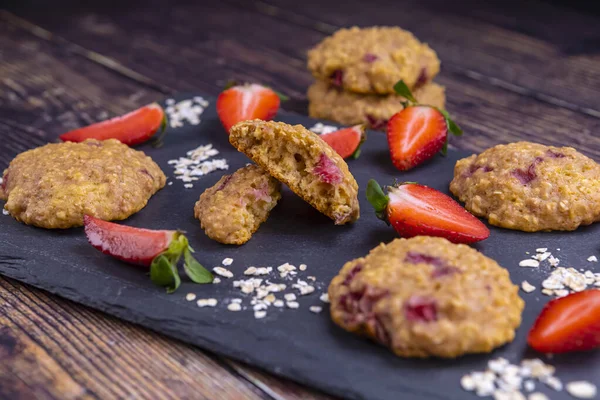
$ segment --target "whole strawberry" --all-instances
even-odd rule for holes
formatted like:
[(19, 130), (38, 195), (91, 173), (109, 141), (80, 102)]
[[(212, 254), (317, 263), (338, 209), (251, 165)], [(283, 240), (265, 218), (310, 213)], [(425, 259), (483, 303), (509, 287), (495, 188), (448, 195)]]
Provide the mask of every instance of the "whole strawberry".
[(401, 79), (394, 87), (395, 91), (407, 100), (404, 104), (404, 109), (397, 113), (388, 121), (387, 132), (388, 143), (393, 164), (401, 171), (408, 170), (435, 156), (440, 151), (445, 155), (447, 150), (448, 132), (458, 136), (462, 135), (462, 130), (450, 118), (449, 114), (445, 111), (432, 106), (418, 104), (408, 87)]
[(403, 183), (387, 187), (387, 195), (376, 181), (372, 179), (368, 183), (366, 192), (369, 203), (374, 207), (377, 217), (393, 227), (401, 237), (412, 237), (422, 235), (443, 237), (454, 243), (471, 243), (483, 240), (489, 237), (490, 231), (482, 222), (471, 214), (449, 196), (430, 187), (414, 183)]

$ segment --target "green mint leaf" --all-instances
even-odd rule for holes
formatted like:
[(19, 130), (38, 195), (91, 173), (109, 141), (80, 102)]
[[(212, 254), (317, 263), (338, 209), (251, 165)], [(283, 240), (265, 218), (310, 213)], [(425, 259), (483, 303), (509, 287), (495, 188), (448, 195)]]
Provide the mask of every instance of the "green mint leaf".
[(447, 126), (449, 131), (455, 136), (460, 136), (463, 134), (463, 130), (451, 119), (449, 114), (446, 110), (438, 109), (443, 115), (446, 121)]
[(179, 286), (181, 282), (176, 266), (170, 262), (170, 260), (165, 255), (161, 254), (153, 260), (150, 269), (150, 276), (153, 283), (160, 286), (166, 287), (168, 293), (174, 292)]
[(271, 88), (273, 91), (279, 98), (281, 102), (284, 102), (289, 100), (289, 97), (280, 92), (276, 91)]
[(196, 283), (202, 284), (203, 283), (212, 283), (214, 278), (211, 272), (202, 266), (191, 254), (190, 249), (186, 249), (184, 252), (184, 266), (186, 273), (191, 280)]
[(417, 101), (408, 87), (404, 82), (403, 80), (399, 80), (393, 87), (396, 93), (401, 96), (413, 103), (417, 103)]
[(379, 219), (386, 220), (385, 213), (389, 200), (388, 196), (386, 196), (381, 187), (374, 179), (370, 179), (367, 184), (366, 195), (367, 199), (374, 209), (376, 214)]

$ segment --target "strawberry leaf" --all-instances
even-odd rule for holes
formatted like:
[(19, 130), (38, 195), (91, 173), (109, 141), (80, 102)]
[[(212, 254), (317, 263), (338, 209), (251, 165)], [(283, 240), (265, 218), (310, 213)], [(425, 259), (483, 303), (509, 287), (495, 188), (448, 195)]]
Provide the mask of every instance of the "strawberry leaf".
[(408, 87), (404, 82), (403, 80), (399, 80), (393, 87), (396, 93), (401, 96), (413, 103), (417, 103), (417, 101)]
[(284, 102), (289, 100), (289, 97), (280, 92), (277, 91), (271, 88), (273, 91), (279, 98), (281, 102)]
[(202, 284), (203, 283), (212, 283), (214, 278), (211, 272), (204, 268), (192, 255), (190, 246), (184, 250), (184, 266), (186, 273), (191, 280), (196, 283)]
[(164, 143), (163, 142), (164, 137), (166, 134), (166, 129), (168, 125), (168, 120), (163, 108), (163, 118), (159, 129), (159, 133), (157, 137), (153, 140), (152, 145), (154, 148), (158, 148), (162, 147)]
[(444, 156), (448, 155), (447, 154), (448, 146), (448, 140), (446, 139), (441, 150), (441, 154)]
[(444, 117), (449, 131), (455, 136), (460, 136), (463, 134), (463, 130), (451, 119), (449, 113), (445, 110), (439, 109), (437, 110), (441, 112)]
[(367, 199), (374, 209), (377, 217), (382, 220), (387, 221), (385, 214), (386, 209), (389, 202), (389, 198), (383, 191), (381, 187), (374, 179), (370, 179), (367, 184), (366, 195)]
[(150, 269), (150, 276), (153, 283), (160, 286), (166, 287), (168, 293), (173, 293), (180, 285), (181, 281), (175, 264), (172, 263), (166, 255), (160, 253), (152, 262)]

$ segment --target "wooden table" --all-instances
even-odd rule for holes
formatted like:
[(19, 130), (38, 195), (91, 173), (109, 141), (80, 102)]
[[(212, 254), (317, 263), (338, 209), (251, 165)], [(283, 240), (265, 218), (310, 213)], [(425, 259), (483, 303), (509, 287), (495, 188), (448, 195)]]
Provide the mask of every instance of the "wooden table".
[[(0, 13), (0, 169), (18, 153), (54, 140), (61, 132), (131, 110), (176, 91), (197, 90), (216, 95), (229, 78), (268, 83), (293, 98), (283, 108), (306, 114), (305, 91), (312, 79), (305, 66), (306, 49), (342, 26), (383, 24), (403, 26), (431, 45), (441, 57), (443, 70), (437, 81), (447, 87), (448, 108), (467, 133), (452, 145), (476, 151), (501, 142), (532, 140), (558, 145), (570, 144), (600, 161), (600, 33), (597, 10), (569, 8), (573, 2), (509, 1), (365, 1), (325, 2), (318, 0), (234, 0), (206, 2), (198, 1), (104, 1), (90, 7), (77, 0), (44, 2), (17, 0)], [(8, 279), (0, 278), (0, 398), (21, 399), (140, 398), (199, 399), (324, 399), (329, 397), (154, 333)]]

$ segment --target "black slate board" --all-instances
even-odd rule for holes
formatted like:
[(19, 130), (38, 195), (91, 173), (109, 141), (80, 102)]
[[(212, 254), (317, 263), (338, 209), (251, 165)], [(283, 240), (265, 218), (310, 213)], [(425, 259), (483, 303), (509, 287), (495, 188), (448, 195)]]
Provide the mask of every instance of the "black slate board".
[[(396, 237), (394, 231), (375, 218), (365, 198), (364, 189), (369, 178), (373, 177), (383, 184), (397, 179), (421, 182), (447, 193), (455, 161), (468, 154), (451, 150), (446, 158), (440, 157), (408, 173), (399, 173), (390, 163), (384, 134), (371, 131), (360, 158), (348, 163), (360, 186), (361, 218), (355, 225), (336, 226), (286, 189), (281, 202), (250, 242), (240, 247), (221, 245), (207, 238), (193, 217), (192, 208), (200, 193), (217, 181), (224, 172), (218, 171), (196, 182), (193, 189), (184, 189), (182, 181), (176, 180), (153, 197), (147, 207), (123, 223), (146, 228), (185, 230), (201, 262), (208, 267), (217, 266), (226, 256), (235, 259), (231, 269), (239, 279), (247, 266), (276, 266), (286, 262), (309, 265), (306, 275), (314, 275), (323, 286), (315, 294), (299, 298), (300, 310), (270, 308), (267, 319), (255, 320), (252, 311), (228, 312), (223, 301), (215, 308), (200, 308), (184, 299), (186, 293), (193, 292), (204, 298), (214, 297), (220, 300), (244, 296), (224, 278), (220, 284), (199, 286), (185, 281), (177, 294), (169, 295), (153, 285), (142, 270), (116, 261), (92, 248), (87, 242), (82, 229), (50, 231), (23, 225), (6, 216), (0, 216), (0, 273), (154, 330), (336, 395), (352, 399), (464, 399), (476, 396), (463, 392), (458, 382), (464, 373), (485, 369), (488, 358), (502, 356), (516, 363), (522, 358), (540, 356), (527, 350), (525, 338), (529, 328), (548, 298), (537, 291), (531, 294), (520, 293), (526, 302), (522, 325), (514, 342), (488, 355), (468, 356), (453, 360), (414, 360), (397, 358), (381, 347), (342, 331), (330, 322), (327, 309), (317, 315), (308, 311), (309, 305), (323, 305), (317, 298), (345, 261), (364, 255), (381, 242), (389, 242)], [(549, 271), (549, 266), (536, 270), (518, 267), (518, 262), (539, 247), (547, 247), (562, 260), (560, 265), (600, 269), (584, 260), (591, 255), (600, 253), (600, 223), (571, 233), (541, 233), (529, 234), (493, 228), (490, 239), (474, 246), (510, 270), (512, 281), (519, 284), (524, 278), (538, 287)], [(141, 146), (163, 169), (170, 179), (174, 170), (167, 162), (202, 144), (212, 143), (230, 163), (230, 172), (246, 164), (249, 160), (230, 146), (214, 110), (214, 98), (204, 96), (210, 103), (200, 125), (169, 129), (163, 149), (156, 149), (148, 145)], [(551, 361), (564, 383), (578, 378), (600, 383), (600, 351), (554, 357)], [(312, 126), (316, 120), (280, 112), (278, 120)], [(538, 383), (537, 387), (555, 399), (571, 398), (564, 392), (555, 393)], [(181, 94), (177, 99), (191, 98), (192, 94)]]

